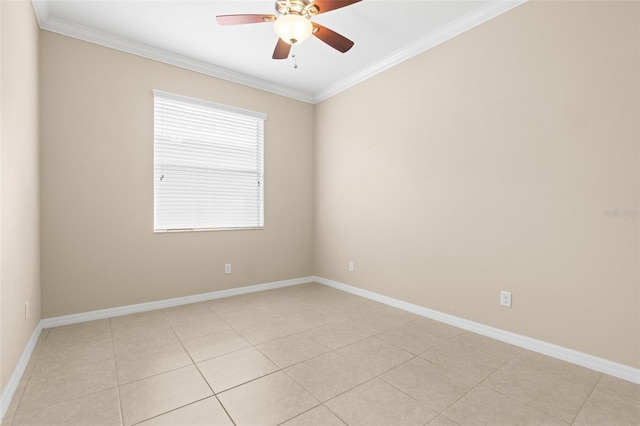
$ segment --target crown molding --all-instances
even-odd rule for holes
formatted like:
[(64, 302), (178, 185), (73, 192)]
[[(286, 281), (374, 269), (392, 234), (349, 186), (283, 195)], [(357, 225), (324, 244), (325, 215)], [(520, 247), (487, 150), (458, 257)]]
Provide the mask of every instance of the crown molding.
[(225, 80), (308, 103), (313, 103), (313, 94), (306, 93), (221, 67), (202, 61), (177, 54), (162, 49), (97, 30), (52, 16), (48, 15), (48, 6), (43, 6), (46, 2), (33, 0), (33, 2), (40, 28), (49, 31), (146, 58)]
[(491, 2), (477, 10), (458, 19), (436, 31), (418, 40), (404, 48), (388, 56), (379, 62), (363, 69), (337, 82), (316, 94), (312, 102), (316, 104), (352, 87), (384, 71), (409, 59), (494, 18), (510, 10), (527, 2), (529, 0), (502, 0)]
[(49, 2), (45, 1), (32, 0), (32, 3), (38, 23), (41, 29), (44, 24), (50, 17), (50, 13)]

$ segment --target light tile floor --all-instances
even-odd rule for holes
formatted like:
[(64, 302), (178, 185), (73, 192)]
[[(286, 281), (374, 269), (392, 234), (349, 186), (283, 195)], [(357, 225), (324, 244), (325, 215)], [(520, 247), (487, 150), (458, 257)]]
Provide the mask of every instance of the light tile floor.
[(318, 284), (309, 284), (44, 330), (5, 417), (3, 425), (282, 425), (427, 425), (434, 426), (477, 425), (640, 425), (640, 386), (452, 327)]

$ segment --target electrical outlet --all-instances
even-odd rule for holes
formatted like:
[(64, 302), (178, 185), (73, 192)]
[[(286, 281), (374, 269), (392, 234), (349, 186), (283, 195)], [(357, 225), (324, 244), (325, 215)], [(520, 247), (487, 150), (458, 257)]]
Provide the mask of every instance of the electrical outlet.
[(349, 261), (348, 264), (348, 270), (351, 272), (355, 271), (354, 270), (354, 263), (353, 261)]
[(225, 264), (224, 270), (225, 274), (231, 274), (231, 264)]
[(25, 304), (25, 320), (29, 319), (30, 315), (30, 305), (29, 301), (26, 301)]
[(512, 297), (511, 292), (505, 291), (501, 291), (500, 296), (500, 304), (503, 306), (511, 308), (511, 301)]

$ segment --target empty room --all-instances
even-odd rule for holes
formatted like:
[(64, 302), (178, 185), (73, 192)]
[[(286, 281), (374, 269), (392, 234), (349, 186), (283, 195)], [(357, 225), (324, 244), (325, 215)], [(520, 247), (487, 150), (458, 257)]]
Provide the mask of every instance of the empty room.
[(383, 426), (640, 425), (640, 1), (432, 0), (150, 0), (0, 0), (0, 417), (2, 425), (175, 425), (379, 425)]

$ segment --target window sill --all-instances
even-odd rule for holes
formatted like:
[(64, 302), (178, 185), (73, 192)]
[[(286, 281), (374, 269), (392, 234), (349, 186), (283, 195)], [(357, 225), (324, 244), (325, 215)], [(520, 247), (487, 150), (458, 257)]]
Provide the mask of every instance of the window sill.
[(264, 227), (240, 227), (236, 228), (203, 228), (181, 229), (154, 229), (154, 233), (157, 234), (180, 233), (187, 232), (198, 232), (221, 231), (236, 231), (259, 230), (264, 230)]

